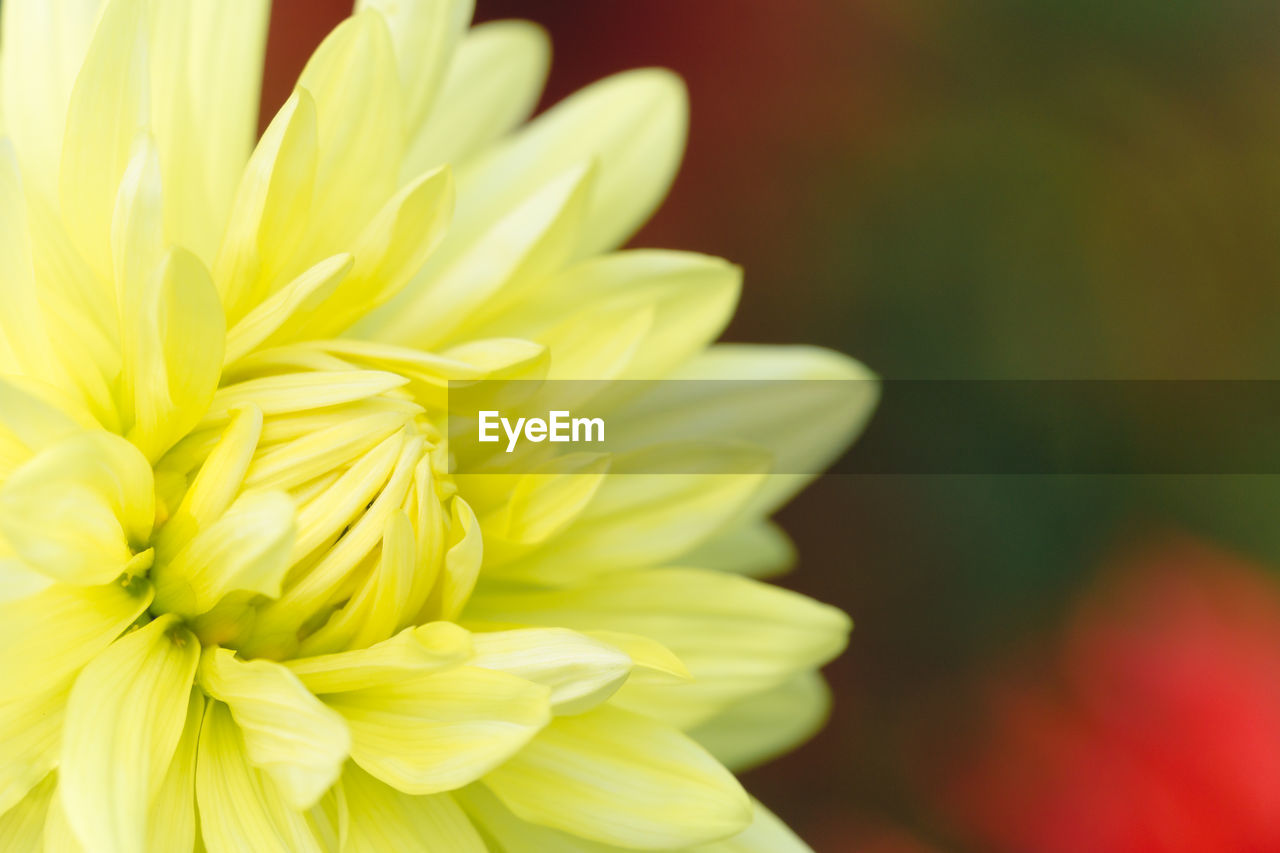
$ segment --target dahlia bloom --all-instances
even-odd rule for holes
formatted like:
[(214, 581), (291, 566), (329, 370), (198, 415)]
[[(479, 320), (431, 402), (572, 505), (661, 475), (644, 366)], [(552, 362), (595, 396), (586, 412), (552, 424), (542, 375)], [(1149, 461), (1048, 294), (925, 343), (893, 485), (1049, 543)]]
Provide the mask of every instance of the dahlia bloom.
[[(682, 151), (687, 110), (680, 81), (662, 70), (631, 71), (593, 85), (528, 123), (549, 58), (543, 34), (519, 21), (469, 27), (465, 0), (367, 0), (317, 48), (289, 100), (254, 144), (267, 0), (4, 0), (0, 94), (0, 844), (5, 851), (409, 851), (798, 850), (804, 845), (742, 790), (730, 771), (788, 748), (820, 722), (826, 696), (816, 669), (842, 650), (850, 624), (841, 612), (756, 580), (790, 561), (787, 539), (766, 519), (805, 479), (770, 475), (724, 447), (726, 474), (621, 474), (629, 456), (571, 456), (537, 471), (453, 472), (445, 439), (449, 383), (493, 379), (866, 379), (856, 363), (816, 349), (712, 346), (737, 300), (739, 270), (715, 258), (677, 252), (617, 250), (664, 196)], [(830, 411), (792, 418), (763, 400), (745, 409), (691, 393), (664, 413), (674, 419), (747, 421), (791, 472), (817, 469), (845, 446), (869, 411), (875, 387), (861, 381)], [(629, 454), (680, 452), (657, 438)]]

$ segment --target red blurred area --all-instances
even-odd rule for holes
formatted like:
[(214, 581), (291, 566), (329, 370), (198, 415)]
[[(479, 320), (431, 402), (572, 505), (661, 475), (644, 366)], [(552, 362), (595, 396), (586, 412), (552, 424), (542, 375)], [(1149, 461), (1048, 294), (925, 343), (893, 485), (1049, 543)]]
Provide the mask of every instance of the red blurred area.
[(1032, 853), (1248, 853), (1280, 850), (1280, 590), (1259, 566), (1200, 544), (1182, 541), (1142, 550), (1115, 564), (1074, 610), (1054, 653), (997, 682), (987, 694), (984, 732), (960, 748), (942, 787), (943, 811), (983, 849)]

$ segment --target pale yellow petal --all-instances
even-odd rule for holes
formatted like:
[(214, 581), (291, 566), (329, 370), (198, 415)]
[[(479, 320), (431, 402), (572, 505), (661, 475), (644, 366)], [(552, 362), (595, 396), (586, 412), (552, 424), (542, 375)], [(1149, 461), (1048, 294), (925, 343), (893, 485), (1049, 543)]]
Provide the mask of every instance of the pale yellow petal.
[(604, 705), (583, 715), (557, 718), (517, 756), (488, 775), (483, 783), (515, 814), (523, 819), (601, 842), (639, 849), (675, 848), (722, 839), (745, 829), (752, 817), (750, 801), (733, 776), (700, 747), (679, 732), (641, 716)]
[(469, 664), (473, 666), (506, 672), (551, 688), (550, 705), (555, 714), (577, 714), (595, 707), (616, 692), (630, 673), (632, 662), (626, 653), (601, 641), (567, 630), (556, 628), (534, 629), (476, 633), (473, 638), (475, 654)]
[(272, 661), (261, 659), (243, 662), (228, 649), (209, 649), (202, 658), (199, 681), (206, 693), (226, 704), (243, 734), (246, 753), (250, 762), (274, 781), (286, 803), (298, 810), (310, 808), (337, 779), (350, 748), (350, 735), (341, 717), (321, 703), (289, 669)]
[(442, 238), (453, 210), (454, 192), (452, 177), (446, 166), (418, 177), (388, 200), (351, 244), (354, 266), (317, 310), (307, 313), (297, 312), (274, 333), (272, 342), (319, 339), (335, 336), (349, 327), (366, 313), (396, 295), (419, 270)]
[(465, 32), (473, 12), (474, 0), (356, 0), (356, 12), (374, 8), (385, 17), (390, 32), (399, 71), (404, 127), (411, 133), (420, 125), (428, 113), (452, 57), (454, 46)]
[(132, 379), (134, 422), (128, 436), (154, 461), (202, 420), (214, 396), (222, 366), (225, 328), (218, 296), (206, 270), (195, 256), (181, 249), (168, 252), (154, 278), (150, 296), (129, 313), (124, 332), (136, 357), (125, 361)]
[(307, 411), (374, 397), (406, 384), (404, 377), (381, 371), (348, 371), (325, 373), (290, 373), (250, 380), (221, 388), (216, 395), (204, 422), (210, 426), (220, 426), (227, 420), (234, 409), (247, 403), (254, 403), (267, 415)]
[[(454, 238), (452, 227), (442, 248), (395, 300), (356, 329), (361, 336), (428, 349), (464, 336), (468, 321), (476, 321), (495, 305), (516, 298), (522, 290), (539, 283), (545, 276), (565, 265), (575, 251), (594, 184), (594, 171), (589, 162), (574, 164), (532, 189), (528, 196), (475, 232), (469, 242)], [(465, 196), (459, 196), (459, 204), (465, 204)]]
[(305, 640), (299, 650), (301, 654), (315, 654), (340, 648), (362, 649), (390, 638), (402, 624), (417, 614), (407, 610), (418, 561), (417, 546), (412, 525), (405, 511), (397, 510), (391, 514), (384, 525), (377, 567), (348, 601), (333, 614), (325, 624)]
[(384, 683), (380, 686), (328, 695), (325, 701), (344, 716), (352, 729), (352, 759), (371, 775), (409, 794), (429, 794), (456, 789), (486, 774), (524, 746), (549, 721), (549, 688), (503, 673), (463, 666), (441, 672)]
[(0, 377), (0, 478), (7, 478), (14, 468), (27, 460), (36, 452), (77, 432), (94, 426), (92, 419), (78, 406), (51, 386), (17, 377)]
[(619, 853), (623, 848), (568, 834), (552, 828), (523, 820), (515, 815), (491, 792), (480, 782), (452, 794), (485, 837), (493, 839), (504, 853)]
[(305, 815), (289, 807), (272, 781), (249, 763), (241, 734), (226, 705), (210, 699), (201, 729), (196, 766), (196, 793), (202, 840), (209, 853), (327, 853)]
[(172, 617), (165, 616), (118, 640), (86, 666), (76, 680), (68, 700), (60, 766), (60, 795), (69, 822), (79, 841), (97, 851), (130, 853), (143, 847), (147, 831), (147, 805), (159, 787), (173, 757), (185, 723), (192, 679), (199, 657), (199, 642)]
[(490, 565), (508, 561), (546, 542), (564, 529), (585, 510), (605, 480), (610, 459), (602, 454), (575, 454), (558, 458), (530, 473), (513, 475), (489, 474), (469, 476), (462, 474), (455, 478), (461, 492), (473, 503), (478, 498), (491, 507), (479, 520), (483, 534), (487, 560)]
[(774, 523), (766, 520), (751, 520), (718, 534), (706, 542), (678, 558), (679, 564), (741, 574), (755, 578), (768, 578), (783, 574), (793, 566), (797, 556), (795, 547), (785, 532)]
[(137, 583), (126, 586), (111, 584), (90, 587), (56, 584), (31, 597), (0, 604), (0, 666), (0, 701), (7, 702), (20, 697), (34, 696), (66, 685), (82, 666), (99, 654), (147, 608), (151, 601), (151, 590), (146, 584)]
[(17, 853), (37, 852), (42, 850), (44, 826), (50, 804), (56, 792), (57, 773), (49, 773), (43, 780), (29, 791), (23, 799), (0, 815), (0, 849)]
[(687, 435), (689, 422), (701, 423), (700, 429), (729, 433), (768, 449), (775, 458), (773, 470), (787, 473), (772, 475), (743, 515), (756, 518), (773, 512), (838, 457), (869, 421), (879, 396), (879, 380), (859, 363), (843, 355), (816, 347), (748, 345), (735, 344), (713, 346), (674, 372), (670, 378), (684, 381), (662, 383), (659, 395), (643, 403), (649, 411), (665, 413), (666, 418), (641, 418), (622, 413), (618, 419), (635, 432), (636, 441), (648, 443), (669, 435)]
[(685, 853), (814, 853), (811, 849), (780, 820), (761, 804), (752, 800), (753, 816), (751, 825), (740, 834), (725, 840), (692, 848)]
[(596, 160), (599, 166), (594, 193), (576, 251), (581, 258), (620, 246), (653, 211), (665, 195), (683, 153), (687, 121), (687, 96), (682, 82), (667, 70), (644, 69), (611, 76), (572, 95), (486, 154), (468, 161), (459, 172), (459, 208), (449, 240), (469, 241), (473, 233), (512, 207), (535, 187), (575, 164)]
[(285, 664), (313, 692), (321, 695), (375, 687), (395, 680), (446, 669), (468, 660), (473, 652), (471, 636), (458, 626), (445, 622), (435, 622), (402, 631), (394, 637), (369, 647), (319, 656), (294, 658)]
[(279, 596), (294, 542), (296, 529), (293, 502), (285, 492), (246, 491), (240, 495), (217, 521), (196, 533), (189, 543), (170, 559), (156, 566), (152, 574), (157, 603), (164, 611), (190, 617), (206, 612), (231, 591), (248, 591), (272, 597)]
[[(487, 317), (478, 318), (474, 333), (486, 336), (517, 336), (540, 340), (554, 329), (562, 336), (571, 324), (601, 324), (603, 318), (626, 312), (652, 312), (651, 323), (619, 379), (653, 379), (662, 377), (710, 344), (723, 330), (736, 306), (742, 282), (742, 269), (718, 258), (686, 252), (651, 250), (633, 250), (590, 258), (547, 278), (511, 302), (497, 306)], [(598, 378), (589, 372), (581, 378)]]
[(58, 184), (61, 211), (71, 239), (99, 276), (107, 277), (111, 270), (110, 233), (118, 186), (139, 135), (144, 132), (150, 119), (150, 85), (147, 54), (148, 25), (145, 0), (109, 0), (105, 5), (70, 97)]
[(76, 836), (68, 821), (61, 797), (56, 792), (50, 802), (43, 831), (43, 850), (49, 853), (85, 853), (86, 849)]
[(319, 309), (352, 270), (355, 258), (349, 253), (340, 253), (317, 263), (250, 310), (228, 333), (224, 358), (226, 364), (232, 364), (261, 346), (269, 346), (280, 342), (278, 332), (289, 325), (296, 317), (309, 314)]
[(203, 719), (205, 700), (200, 691), (192, 690), (181, 736), (168, 769), (150, 805), (147, 826), (147, 849), (175, 853), (191, 853), (195, 843), (195, 767), (199, 734)]
[(348, 417), (329, 415), (330, 425), (264, 449), (257, 455), (247, 473), (245, 483), (247, 487), (259, 489), (294, 489), (328, 473), (346, 468), (353, 462), (405, 428), (414, 414), (398, 408), (375, 410), (365, 416), (354, 412)]
[(45, 316), (38, 297), (22, 180), (16, 156), (8, 140), (0, 140), (0, 282), (4, 282), (0, 289), (0, 369), (9, 374), (26, 375), (60, 387), (66, 384), (61, 366), (49, 339)]
[(468, 600), (479, 576), (483, 553), (483, 540), (478, 521), (468, 504), (457, 496), (452, 502), (452, 517), (449, 535), (449, 542), (442, 571), (428, 607), (436, 612), (439, 619), (452, 620), (460, 613)]
[(461, 162), (513, 128), (532, 113), (545, 82), (550, 62), (550, 43), (545, 31), (531, 22), (511, 20), (485, 23), (472, 28), (459, 44), (427, 121), (411, 132), (401, 176), (406, 180), (440, 164)]
[(802, 673), (778, 686), (744, 698), (691, 730), (689, 734), (724, 764), (737, 772), (759, 765), (794, 748), (817, 732), (826, 721), (830, 707), (830, 692), (820, 674), (811, 671)]
[(62, 689), (17, 699), (11, 698), (0, 704), (0, 810), (11, 808), (25, 797), (40, 780), (58, 765), (59, 751), (67, 690)]
[(64, 707), (71, 681), (86, 663), (99, 654), (146, 609), (151, 599), (148, 585), (82, 587), (57, 584), (29, 597), (0, 604), (0, 647), (6, 650), (0, 661), (0, 717), (0, 811), (14, 804), (57, 763)]
[(0, 53), (0, 74), (7, 133), (12, 136), (18, 148), (25, 172), (33, 178), (40, 192), (48, 199), (56, 199), (58, 168), (71, 93), (93, 34), (102, 0), (65, 0), (55, 3), (48, 0), (7, 0), (0, 7), (3, 12), (0, 31), (3, 35), (3, 49)]
[(212, 263), (241, 173), (255, 141), (270, 0), (189, 0), (151, 3), (150, 63), (152, 123), (161, 154), (167, 198), (165, 217), (167, 231), (175, 242), (192, 251), (206, 264)]
[(263, 418), (261, 410), (250, 402), (234, 410), (229, 422), (187, 489), (176, 509), (170, 511), (170, 516), (154, 538), (157, 560), (163, 563), (180, 551), (199, 531), (217, 521), (238, 495), (262, 434)]
[(384, 17), (372, 9), (353, 14), (329, 34), (309, 60), (297, 84), (314, 96), (317, 111), (318, 157), (311, 220), (297, 261), (303, 269), (325, 256), (348, 246), (396, 189), (404, 136), (400, 84), (392, 38)]
[(485, 853), (488, 849), (465, 814), (449, 794), (410, 796), (377, 780), (354, 765), (348, 765), (343, 775), (342, 786), (350, 813), (350, 824), (345, 851), (352, 853), (444, 853)]
[(313, 98), (304, 90), (296, 90), (270, 123), (246, 164), (231, 210), (230, 221), (212, 270), (230, 324), (235, 324), (277, 288), (287, 266), (302, 241), (313, 197), (319, 153), (316, 108)]
[(609, 473), (585, 510), (564, 531), (533, 553), (507, 564), (494, 567), (493, 575), (537, 583), (560, 583), (610, 571), (656, 564), (669, 560), (709, 539), (737, 517), (761, 487), (770, 459), (755, 448), (702, 443), (657, 445), (642, 451), (615, 457)]
[(682, 727), (694, 726), (736, 701), (785, 682), (796, 674), (824, 664), (844, 648), (851, 623), (841, 611), (786, 590), (725, 573), (688, 569), (655, 569), (602, 575), (568, 589), (511, 593), (482, 588), (470, 603), (468, 617), (479, 621), (555, 625), (582, 631), (598, 630), (619, 631), (647, 636), (674, 652), (694, 677), (689, 683), (642, 680), (626, 683), (612, 701)]
[(108, 583), (128, 569), (136, 553), (148, 540), (155, 514), (155, 500), (150, 467), (137, 449), (119, 437), (103, 432), (82, 433), (48, 448), (16, 470), (0, 488), (0, 529), (15, 551), (29, 566), (55, 578), (78, 584)]
[[(368, 367), (393, 371), (426, 385), (439, 386), (440, 393), (428, 401), (444, 407), (445, 393), (449, 382), (495, 378), (538, 378), (545, 373), (547, 354), (543, 345), (519, 339), (476, 340), (438, 353), (369, 341), (344, 338), (317, 343), (324, 351)], [(415, 391), (426, 390), (420, 386)]]

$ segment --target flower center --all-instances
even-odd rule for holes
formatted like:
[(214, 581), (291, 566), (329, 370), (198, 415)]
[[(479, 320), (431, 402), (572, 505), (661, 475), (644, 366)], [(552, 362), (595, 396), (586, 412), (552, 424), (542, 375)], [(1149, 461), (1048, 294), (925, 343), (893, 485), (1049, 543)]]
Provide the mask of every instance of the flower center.
[(453, 489), (439, 432), (425, 412), (388, 374), (366, 371), (320, 372), (264, 375), (222, 388), (204, 422), (159, 461), (155, 467), (160, 523), (153, 538), (154, 565), (149, 567), (156, 591), (152, 614), (178, 613), (204, 643), (234, 648), (247, 657), (285, 658), (364, 647), (434, 617), (440, 604), (435, 582), (447, 550)]

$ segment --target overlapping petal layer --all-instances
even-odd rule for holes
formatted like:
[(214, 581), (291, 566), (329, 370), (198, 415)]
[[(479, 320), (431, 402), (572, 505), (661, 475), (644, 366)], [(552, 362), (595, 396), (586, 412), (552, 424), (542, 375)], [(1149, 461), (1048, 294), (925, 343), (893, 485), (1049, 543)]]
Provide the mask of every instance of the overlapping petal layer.
[[(850, 625), (842, 613), (752, 579), (787, 567), (795, 554), (768, 517), (806, 478), (768, 473), (820, 470), (854, 436), (874, 403), (874, 385), (856, 362), (815, 349), (711, 347), (736, 305), (742, 271), (723, 261), (689, 253), (618, 249), (661, 201), (679, 164), (688, 119), (679, 78), (648, 68), (595, 83), (527, 124), (549, 61), (545, 36), (533, 25), (507, 21), (468, 29), (468, 0), (365, 0), (321, 45), (261, 139), (254, 141), (267, 0), (4, 0), (0, 54), (0, 733), (0, 848), (57, 851), (586, 851), (660, 849), (728, 853), (805, 849), (723, 767), (755, 763), (809, 734), (826, 709), (818, 668), (842, 649)], [(666, 387), (656, 398), (599, 397), (623, 431), (618, 452), (570, 456), (537, 469), (454, 470), (445, 440), (450, 382), (507, 379), (837, 379), (847, 391), (835, 405), (799, 411), (788, 397), (751, 401)], [(688, 443), (674, 424), (721, 420), (753, 446)]]

